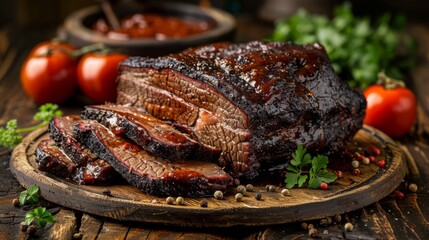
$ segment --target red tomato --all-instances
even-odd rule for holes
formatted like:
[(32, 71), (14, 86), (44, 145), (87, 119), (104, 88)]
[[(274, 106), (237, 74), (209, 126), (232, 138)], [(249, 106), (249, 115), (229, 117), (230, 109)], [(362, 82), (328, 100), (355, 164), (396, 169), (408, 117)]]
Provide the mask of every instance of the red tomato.
[(116, 79), (118, 75), (118, 64), (126, 59), (129, 56), (118, 53), (110, 53), (106, 54), (96, 53), (88, 53), (79, 61), (77, 73), (78, 84), (85, 95), (96, 103), (115, 102), (116, 100), (116, 88), (117, 86)]
[(364, 121), (365, 124), (372, 126), (382, 131), (392, 137), (398, 137), (408, 132), (415, 123), (417, 114), (417, 105), (415, 96), (412, 91), (405, 87), (398, 87), (391, 89), (387, 89), (381, 85), (373, 85), (364, 90), (363, 94), (366, 97), (367, 103), (366, 115)]
[(75, 84), (76, 67), (77, 63), (70, 55), (64, 52), (64, 50), (74, 50), (73, 46), (67, 44), (54, 42), (44, 42), (33, 48), (21, 68), (20, 74), (21, 82), (25, 92), (38, 104), (49, 103), (56, 103), (58, 104), (63, 102), (73, 95), (76, 83)]

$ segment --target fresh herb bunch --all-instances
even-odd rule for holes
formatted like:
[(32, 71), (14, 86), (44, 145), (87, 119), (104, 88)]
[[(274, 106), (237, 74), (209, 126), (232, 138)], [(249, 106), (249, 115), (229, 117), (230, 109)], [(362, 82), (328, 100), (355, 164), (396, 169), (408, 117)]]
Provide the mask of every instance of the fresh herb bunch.
[(39, 111), (33, 116), (33, 119), (40, 122), (39, 124), (26, 128), (18, 128), (18, 123), (16, 119), (9, 120), (6, 124), (5, 128), (0, 128), (0, 146), (3, 146), (11, 148), (15, 146), (21, 142), (23, 138), (21, 134), (22, 133), (33, 131), (44, 126), (48, 124), (51, 118), (55, 116), (61, 116), (62, 112), (56, 104), (47, 103), (39, 107)]
[(22, 206), (28, 203), (30, 204), (34, 204), (38, 202), (39, 198), (39, 193), (40, 189), (37, 185), (33, 185), (28, 188), (28, 189), (21, 192), (19, 196), (19, 202), (21, 206)]
[(285, 181), (287, 188), (293, 188), (296, 184), (298, 187), (302, 187), (309, 177), (308, 188), (315, 189), (319, 189), (321, 182), (329, 183), (335, 181), (337, 177), (334, 173), (330, 172), (326, 169), (328, 162), (328, 157), (323, 155), (319, 155), (312, 157), (302, 145), (298, 145), (296, 151), (292, 155), (293, 159), (291, 161), (287, 169)]
[(325, 16), (317, 15), (313, 15), (301, 9), (294, 15), (286, 19), (277, 22), (273, 33), (269, 40), (276, 41), (289, 41), (301, 44), (307, 44), (318, 42), (324, 46), (331, 61), (334, 69), (341, 78), (348, 81), (350, 86), (363, 89), (374, 83), (377, 79), (377, 73), (383, 70), (389, 75), (396, 78), (403, 78), (405, 73), (407, 73), (414, 63), (416, 54), (416, 45), (413, 39), (408, 35), (404, 34), (403, 30), (406, 22), (404, 16), (400, 15), (393, 17), (387, 13), (379, 17), (376, 21), (372, 23), (370, 17), (360, 17), (353, 15), (351, 4), (347, 2), (336, 7), (334, 11), (334, 15), (332, 20)]
[(48, 211), (47, 211), (45, 207), (38, 207), (34, 209), (33, 210), (26, 213), (24, 223), (28, 226), (34, 222), (39, 228), (44, 228), (47, 224), (48, 223), (54, 223), (55, 221), (55, 217)]

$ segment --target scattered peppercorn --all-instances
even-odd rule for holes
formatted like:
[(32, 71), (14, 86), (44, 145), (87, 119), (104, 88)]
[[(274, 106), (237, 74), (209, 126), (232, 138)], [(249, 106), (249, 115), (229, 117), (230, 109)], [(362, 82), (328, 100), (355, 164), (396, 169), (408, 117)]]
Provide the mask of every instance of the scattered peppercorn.
[(12, 200), (12, 203), (14, 207), (20, 207), (21, 206), (19, 200), (20, 199), (16, 199), (16, 198)]
[(341, 215), (338, 214), (334, 216), (334, 218), (335, 222), (339, 223), (340, 221), (341, 223), (342, 219)]
[(78, 233), (74, 233), (73, 238), (76, 239), (82, 239), (83, 238), (83, 234), (80, 232), (76, 232)]
[(378, 161), (377, 164), (379, 167), (384, 168), (385, 168), (385, 161), (386, 160), (382, 159)]
[(223, 199), (223, 192), (218, 190), (214, 192), (214, 198), (218, 199), (219, 200)]
[(104, 188), (102, 192), (104, 194), (102, 195), (111, 196), (111, 192), (110, 189), (106, 188)]
[(395, 197), (398, 199), (403, 199), (405, 197), (404, 193), (400, 191), (396, 191), (395, 193)]
[(372, 153), (372, 155), (373, 155), (377, 156), (381, 154), (381, 150), (380, 149), (373, 146), (370, 146), (368, 149), (368, 151)]
[(367, 157), (366, 157), (362, 159), (362, 163), (366, 165), (370, 164), (370, 159)]
[(371, 163), (375, 162), (375, 157), (373, 156), (369, 156), (368, 159), (370, 160), (370, 164)]
[(239, 202), (242, 201), (243, 197), (243, 194), (241, 193), (237, 193), (235, 196), (235, 200)]
[(270, 185), (268, 189), (269, 192), (275, 192), (276, 191), (276, 187), (274, 185)]
[(282, 189), (281, 194), (283, 196), (288, 196), (289, 194), (289, 190), (285, 188), (286, 189)]
[(361, 174), (361, 170), (357, 168), (353, 169), (353, 170), (352, 174), (356, 176), (362, 175)]
[(308, 229), (314, 228), (314, 225), (312, 224), (308, 224), (308, 228), (307, 226)]
[(322, 184), (321, 182), (319, 188), (322, 190), (327, 190), (328, 188), (328, 184), (326, 182), (322, 182)]
[(271, 185), (266, 185), (265, 187), (266, 191), (269, 191), (269, 189)]
[(174, 200), (175, 201), (173, 197), (167, 197), (166, 199), (166, 203), (170, 205), (174, 204)]
[(332, 224), (332, 220), (333, 221), (331, 217), (327, 217), (326, 219), (328, 223), (328, 224)]
[(252, 192), (254, 190), (254, 186), (251, 184), (247, 184), (246, 187), (246, 191)]
[(32, 224), (28, 226), (26, 230), (27, 233), (29, 234), (33, 234), (37, 231), (37, 227), (34, 225)]
[(329, 233), (329, 231), (328, 230), (324, 230), (323, 234), (326, 235), (330, 234)]
[(343, 172), (339, 170), (340, 171), (336, 171), (335, 173), (337, 177), (338, 178), (342, 178), (343, 176)]
[(369, 150), (365, 150), (364, 152), (364, 156), (367, 157), (371, 156), (372, 154)]
[(301, 228), (305, 230), (307, 230), (308, 226), (308, 224), (304, 222), (301, 223)]
[(185, 200), (184, 199), (184, 198), (180, 196), (178, 197), (177, 197), (175, 202), (179, 205), (184, 205)]
[(257, 200), (261, 200), (262, 198), (262, 194), (260, 193), (256, 193), (255, 198)]
[(321, 219), (320, 221), (320, 225), (325, 227), (328, 226), (328, 222), (327, 219)]
[(308, 232), (309, 236), (313, 238), (317, 237), (317, 229), (313, 228), (310, 228)]
[(408, 190), (412, 192), (417, 192), (418, 188), (416, 184), (413, 183), (408, 186)]
[(359, 161), (355, 160), (353, 160), (351, 164), (354, 169), (355, 167), (355, 169), (359, 167)]
[(25, 222), (21, 222), (20, 225), (20, 227), (21, 231), (25, 232), (27, 230), (28, 226)]
[(353, 229), (353, 225), (351, 223), (347, 223), (344, 225), (344, 229), (349, 232), (351, 232)]
[(237, 186), (236, 191), (238, 193), (240, 193), (244, 195), (246, 192), (246, 187), (242, 185), (238, 185), (240, 186)]
[(208, 207), (208, 203), (207, 200), (203, 199), (202, 201), (201, 199), (200, 206), (204, 208)]

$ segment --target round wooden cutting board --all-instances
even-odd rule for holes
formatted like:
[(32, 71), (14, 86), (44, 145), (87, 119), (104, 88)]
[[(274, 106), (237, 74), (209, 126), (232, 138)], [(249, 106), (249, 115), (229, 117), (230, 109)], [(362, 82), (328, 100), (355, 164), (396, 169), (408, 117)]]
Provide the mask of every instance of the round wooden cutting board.
[[(401, 155), (399, 147), (388, 137), (384, 133), (366, 126), (355, 135), (355, 143), (350, 147), (366, 149), (370, 146), (375, 146), (381, 149), (382, 153), (377, 159), (386, 159), (386, 168), (381, 168), (373, 163), (368, 165), (360, 164), (362, 175), (356, 176), (352, 175), (350, 171), (345, 171), (342, 178), (331, 184), (328, 190), (314, 190), (303, 188), (291, 188), (289, 196), (281, 196), (279, 187), (275, 192), (268, 192), (263, 185), (254, 184), (255, 188), (253, 192), (247, 192), (241, 202), (237, 202), (234, 198), (235, 193), (232, 187), (221, 201), (212, 197), (198, 198), (185, 198), (185, 205), (170, 205), (166, 204), (165, 198), (159, 198), (145, 194), (133, 187), (123, 183), (106, 187), (111, 191), (111, 196), (106, 196), (102, 193), (106, 186), (90, 186), (80, 185), (68, 180), (62, 179), (38, 170), (34, 155), (35, 148), (41, 140), (49, 137), (46, 128), (33, 132), (25, 138), (21, 144), (14, 149), (10, 164), (11, 170), (21, 185), (27, 188), (36, 183), (40, 188), (42, 197), (50, 201), (66, 207), (93, 214), (119, 220), (169, 224), (182, 226), (215, 227), (223, 227), (241, 225), (252, 226), (284, 223), (322, 218), (339, 214), (361, 208), (375, 202), (388, 195), (398, 187), (406, 173), (406, 164)], [(208, 202), (208, 207), (202, 208), (199, 203), (204, 199)], [(254, 199), (257, 192), (262, 194), (262, 200)]]

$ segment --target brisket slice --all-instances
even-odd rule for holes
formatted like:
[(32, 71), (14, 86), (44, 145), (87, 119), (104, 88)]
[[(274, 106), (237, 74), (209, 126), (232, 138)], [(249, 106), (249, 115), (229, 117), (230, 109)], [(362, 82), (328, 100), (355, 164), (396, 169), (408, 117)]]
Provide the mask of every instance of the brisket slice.
[(86, 106), (81, 115), (83, 119), (90, 119), (95, 120), (110, 128), (116, 134), (122, 134), (133, 141), (144, 149), (155, 155), (165, 159), (174, 161), (186, 159), (212, 161), (217, 161), (220, 155), (220, 150), (213, 147), (202, 144), (194, 140), (187, 135), (177, 130), (172, 126), (154, 117), (143, 110), (138, 108), (116, 105), (97, 105), (95, 106)]
[(71, 115), (72, 116), (53, 117), (50, 122), (48, 130), (50, 135), (51, 139), (53, 139), (57, 145), (61, 147), (66, 154), (73, 160), (75, 164), (80, 165), (87, 164), (85, 163), (95, 161), (99, 158), (90, 151), (87, 147), (76, 140), (73, 136), (73, 131), (74, 123), (80, 120), (80, 117)]
[(77, 172), (74, 177), (74, 180), (82, 184), (101, 184), (111, 182), (115, 180), (120, 180), (120, 177), (106, 160), (101, 159), (90, 151), (90, 149), (78, 141), (73, 136), (74, 123), (80, 120), (79, 116), (70, 115), (70, 116), (59, 116), (51, 119), (48, 130), (51, 138), (61, 149), (78, 167)]
[(170, 162), (155, 156), (110, 131), (110, 130), (96, 121), (82, 121), (75, 125), (75, 136), (82, 142), (89, 146), (93, 152), (105, 159), (132, 185), (146, 193), (157, 196), (189, 196), (194, 197), (210, 195), (217, 190), (226, 191), (227, 186), (231, 180), (230, 176), (214, 163), (199, 161)]
[(253, 178), (260, 169), (266, 169), (289, 161), (298, 144), (303, 144), (309, 151), (329, 154), (341, 150), (362, 126), (366, 105), (364, 97), (352, 89), (335, 74), (324, 48), (320, 44), (304, 45), (273, 42), (269, 43), (256, 41), (244, 44), (219, 43), (186, 50), (180, 53), (157, 58), (132, 57), (120, 64), (120, 74), (118, 78), (118, 91), (117, 104), (130, 104), (144, 109), (156, 118), (176, 122), (192, 128), (199, 141), (223, 150), (218, 163), (235, 176), (245, 175)]
[(88, 185), (89, 184), (104, 184), (117, 177), (116, 173), (106, 161), (100, 160), (86, 163), (84, 166), (79, 166), (75, 163), (57, 146), (53, 140), (48, 139), (46, 140), (42, 140), (38, 145), (36, 149), (35, 155), (39, 170), (47, 172), (59, 177), (68, 178), (80, 184)]

